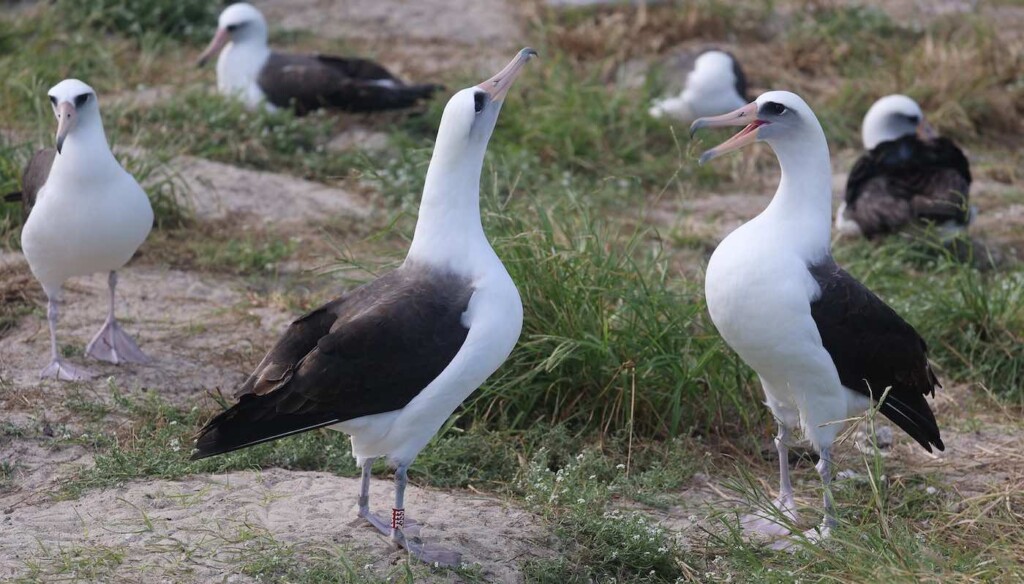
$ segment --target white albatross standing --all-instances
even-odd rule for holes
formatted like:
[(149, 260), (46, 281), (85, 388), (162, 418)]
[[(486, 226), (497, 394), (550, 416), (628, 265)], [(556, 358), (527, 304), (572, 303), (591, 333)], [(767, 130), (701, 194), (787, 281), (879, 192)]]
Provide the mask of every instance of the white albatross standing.
[[(63, 284), (68, 278), (107, 271), (110, 295), (109, 313), (102, 327), (85, 349), (87, 356), (117, 364), (123, 362), (144, 363), (150, 360), (118, 324), (114, 313), (117, 271), (127, 263), (146, 238), (153, 224), (153, 212), (147, 195), (133, 177), (121, 167), (111, 152), (105, 136), (96, 95), (92, 88), (77, 79), (68, 79), (54, 86), (48, 93), (58, 123), (55, 155), (43, 185), (23, 185), (23, 190), (39, 189), (21, 235), (22, 248), (33, 274), (43, 287), (48, 299), (47, 313), (51, 346), (51, 360), (40, 377), (67, 380), (81, 380), (93, 376), (88, 370), (68, 363), (60, 355), (56, 338), (58, 308)], [(37, 157), (54, 156), (43, 149)]]
[(747, 103), (747, 81), (737, 59), (730, 53), (718, 50), (709, 50), (700, 54), (695, 60), (693, 69), (688, 73), (682, 92), (677, 96), (656, 100), (649, 109), (649, 115), (659, 119), (665, 117), (688, 123), (700, 117), (718, 115), (731, 111)]
[[(505, 96), (524, 65), (537, 52), (524, 48), (501, 72), (481, 84), (456, 93), (445, 107), (427, 174), (415, 232), (407, 258), (399, 268), (324, 305), (294, 321), (236, 394), (239, 402), (210, 421), (199, 433), (193, 459), (203, 458), (325, 426), (350, 434), (353, 453), (363, 472), (358, 514), (417, 558), (432, 564), (459, 565), (459, 553), (428, 547), (404, 534), (404, 496), (409, 466), (455, 409), (508, 358), (522, 330), (523, 310), (517, 287), (485, 237), (480, 218), (479, 189), (483, 160)], [(383, 520), (369, 511), (369, 485), (372, 463), (383, 456), (395, 467), (395, 501), (390, 520)]]
[[(827, 537), (836, 522), (829, 486), (831, 478), (831, 447), (842, 426), (835, 422), (860, 415), (889, 388), (879, 410), (928, 450), (944, 448), (936, 421), (926, 398), (939, 384), (927, 361), (927, 347), (917, 332), (886, 304), (836, 264), (830, 254), (831, 202), (831, 168), (826, 137), (812, 110), (798, 95), (783, 91), (771, 91), (730, 114), (696, 120), (690, 129), (741, 125), (746, 127), (731, 139), (701, 155), (701, 163), (756, 141), (766, 142), (777, 155), (782, 172), (780, 185), (767, 209), (726, 237), (713, 253), (706, 271), (705, 293), (710, 316), (725, 341), (758, 373), (769, 406), (780, 427), (775, 441), (780, 459), (780, 492), (774, 507), (792, 523), (797, 519), (789, 473), (787, 443), (791, 430), (799, 427), (820, 455), (817, 468), (825, 487), (823, 524), (805, 535), (814, 539)], [(777, 520), (755, 516), (744, 519), (745, 528), (776, 536), (787, 535), (790, 531)]]

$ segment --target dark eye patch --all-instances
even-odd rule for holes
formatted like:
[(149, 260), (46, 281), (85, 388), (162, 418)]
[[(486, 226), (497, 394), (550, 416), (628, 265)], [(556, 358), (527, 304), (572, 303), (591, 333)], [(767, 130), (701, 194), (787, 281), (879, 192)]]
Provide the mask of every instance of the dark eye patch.
[(86, 93), (80, 95), (76, 97), (74, 103), (76, 108), (82, 107), (88, 100), (90, 94)]
[(907, 118), (911, 123), (917, 125), (920, 121), (920, 117), (916, 115), (908, 115)]
[(486, 101), (486, 97), (485, 93), (481, 92), (474, 93), (475, 108), (475, 112), (479, 114), (483, 111)]
[(761, 111), (767, 114), (777, 116), (784, 114), (787, 110), (786, 106), (776, 102), (767, 102), (761, 107)]
[(54, 107), (56, 107), (58, 103), (58, 99), (54, 96), (50, 95), (52, 96), (48, 96), (49, 98), (49, 100)]
[(231, 24), (226, 27), (226, 29), (229, 33), (233, 33), (241, 27), (241, 24)]

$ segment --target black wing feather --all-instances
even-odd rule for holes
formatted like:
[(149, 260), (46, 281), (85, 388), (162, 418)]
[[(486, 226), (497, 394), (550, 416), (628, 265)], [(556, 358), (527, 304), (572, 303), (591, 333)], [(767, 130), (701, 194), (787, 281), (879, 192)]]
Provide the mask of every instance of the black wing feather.
[(257, 82), (270, 102), (279, 107), (292, 107), (301, 115), (322, 107), (329, 107), (358, 112), (377, 111), (410, 107), (420, 100), (428, 98), (442, 86), (431, 84), (407, 85), (379, 64), (363, 59), (351, 59), (315, 54), (288, 54), (273, 52), (261, 72)]
[(237, 392), (238, 403), (213, 419), (199, 432), (193, 459), (203, 458), (359, 417), (401, 409), (446, 368), (462, 346), (469, 332), (461, 320), (473, 290), (469, 282), (459, 277), (406, 265), (296, 320)]
[(4, 196), (4, 201), (9, 202), (21, 201), (23, 208), (23, 214), (26, 219), (36, 201), (39, 190), (43, 187), (47, 179), (56, 155), (56, 150), (52, 148), (44, 148), (37, 151), (29, 161), (23, 171), (20, 191), (6, 194)]
[(809, 267), (821, 290), (821, 296), (811, 303), (811, 312), (825, 347), (831, 356), (844, 386), (866, 396), (878, 399), (887, 388), (892, 387), (879, 410), (931, 453), (933, 447), (944, 450), (937, 422), (925, 396), (932, 395), (940, 384), (928, 362), (926, 344), (913, 327), (867, 288), (839, 267), (830, 257), (825, 262)]
[(867, 238), (897, 231), (909, 223), (920, 221), (946, 222), (951, 220), (965, 226), (969, 220), (969, 190), (972, 179), (968, 162), (962, 151), (950, 140), (945, 138), (923, 141), (915, 136), (906, 136), (899, 139), (882, 143), (860, 157), (851, 170), (845, 191), (846, 216), (857, 223)]

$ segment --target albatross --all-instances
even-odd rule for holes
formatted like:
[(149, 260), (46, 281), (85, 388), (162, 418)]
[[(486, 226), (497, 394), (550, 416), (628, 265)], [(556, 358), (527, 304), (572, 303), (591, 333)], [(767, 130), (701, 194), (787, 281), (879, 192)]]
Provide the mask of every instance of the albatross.
[(691, 122), (699, 117), (718, 115), (731, 111), (747, 103), (747, 81), (738, 61), (732, 54), (719, 50), (709, 50), (700, 54), (695, 60), (693, 69), (688, 73), (683, 90), (678, 96), (665, 98), (655, 101), (649, 110), (649, 114), (655, 118), (669, 117), (683, 122)]
[(968, 201), (971, 178), (968, 160), (958, 146), (950, 139), (938, 136), (915, 101), (904, 95), (889, 95), (875, 102), (865, 116), (862, 126), (862, 138), (865, 151), (852, 168), (847, 182), (844, 200), (836, 214), (836, 228), (844, 235), (872, 237), (895, 232), (912, 225), (934, 224), (943, 235), (951, 236), (965, 229), (973, 217)]
[(269, 48), (267, 23), (260, 11), (248, 3), (236, 3), (225, 8), (219, 16), (218, 28), (209, 46), (197, 60), (201, 67), (214, 55), (219, 53), (216, 70), (218, 91), (223, 95), (239, 99), (250, 108), (262, 106), (270, 110), (292, 107), (299, 116), (323, 107), (358, 112), (367, 112), (407, 108), (432, 95), (441, 86), (433, 84), (407, 85), (382, 66), (369, 60), (314, 54), (290, 54), (273, 51)]
[[(797, 518), (788, 464), (788, 444), (792, 430), (799, 429), (821, 455), (816, 467), (825, 488), (822, 526), (804, 533), (813, 540), (825, 538), (837, 524), (830, 492), (832, 445), (841, 428), (839, 421), (863, 414), (872, 404), (928, 451), (944, 449), (937, 422), (926, 398), (940, 385), (927, 359), (927, 346), (916, 331), (876, 295), (836, 264), (830, 252), (831, 210), (831, 168), (826, 137), (812, 109), (797, 95), (784, 91), (771, 91), (729, 114), (695, 120), (690, 130), (728, 126), (745, 126), (737, 135), (700, 156), (702, 163), (757, 141), (768, 143), (781, 165), (781, 183), (766, 210), (728, 235), (715, 250), (706, 269), (705, 295), (711, 318), (725, 341), (758, 375), (779, 431), (775, 441), (779, 456), (780, 494), (773, 504), (781, 516), (795, 524)], [(744, 519), (745, 528), (778, 537), (790, 534), (779, 520), (755, 516)]]
[(60, 355), (56, 338), (56, 327), (63, 283), (69, 278), (99, 272), (108, 272), (109, 310), (105, 323), (86, 347), (86, 356), (113, 363), (147, 363), (149, 359), (115, 319), (117, 271), (127, 263), (146, 238), (153, 224), (153, 212), (147, 195), (136, 181), (115, 159), (106, 140), (95, 90), (81, 81), (68, 78), (50, 89), (48, 96), (58, 123), (55, 149), (42, 149), (31, 159), (23, 176), (22, 197), (28, 216), (21, 235), (21, 244), (32, 273), (42, 286), (48, 298), (47, 314), (52, 357), (40, 377), (64, 380), (82, 380), (93, 376), (89, 370), (69, 363)]
[[(483, 159), (506, 94), (526, 63), (537, 52), (526, 48), (490, 80), (456, 93), (445, 107), (425, 181), (419, 215), (408, 255), (399, 268), (333, 300), (295, 320), (236, 393), (237, 403), (211, 420), (198, 434), (192, 459), (200, 459), (325, 426), (350, 434), (353, 454), (363, 474), (357, 514), (417, 558), (432, 564), (459, 565), (459, 553), (426, 546), (404, 534), (404, 497), (409, 466), (454, 410), (508, 358), (521, 332), (523, 311), (518, 289), (485, 237), (479, 211), (479, 188)], [(389, 521), (369, 512), (369, 488), (372, 463), (383, 456), (395, 467), (395, 502)]]

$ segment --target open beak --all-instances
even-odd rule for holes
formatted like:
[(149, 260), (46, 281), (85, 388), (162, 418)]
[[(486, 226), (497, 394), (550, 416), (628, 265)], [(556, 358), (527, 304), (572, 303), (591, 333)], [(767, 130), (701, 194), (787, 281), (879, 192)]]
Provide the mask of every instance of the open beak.
[(230, 35), (225, 28), (218, 28), (218, 29), (209, 45), (199, 57), (196, 63), (198, 67), (204, 66), (207, 61), (218, 53), (230, 40)]
[(503, 100), (512, 84), (520, 73), (524, 65), (533, 57), (538, 55), (537, 51), (531, 48), (523, 48), (509, 64), (493, 77), (478, 85), (479, 88), (487, 92), (490, 96), (492, 101), (499, 102)]
[(932, 140), (938, 137), (938, 133), (930, 123), (926, 120), (923, 116), (917, 127), (917, 134), (920, 139), (928, 141)]
[(690, 128), (691, 137), (698, 130), (704, 128), (713, 128), (731, 126), (745, 126), (741, 131), (725, 142), (703, 153), (698, 161), (701, 166), (708, 161), (721, 155), (740, 148), (756, 141), (759, 127), (768, 123), (757, 118), (757, 105), (755, 101), (732, 112), (720, 116), (701, 118), (694, 121)]
[(56, 112), (58, 123), (56, 138), (56, 149), (58, 154), (62, 153), (62, 147), (67, 136), (74, 127), (77, 121), (77, 113), (72, 103), (65, 101), (57, 105)]

